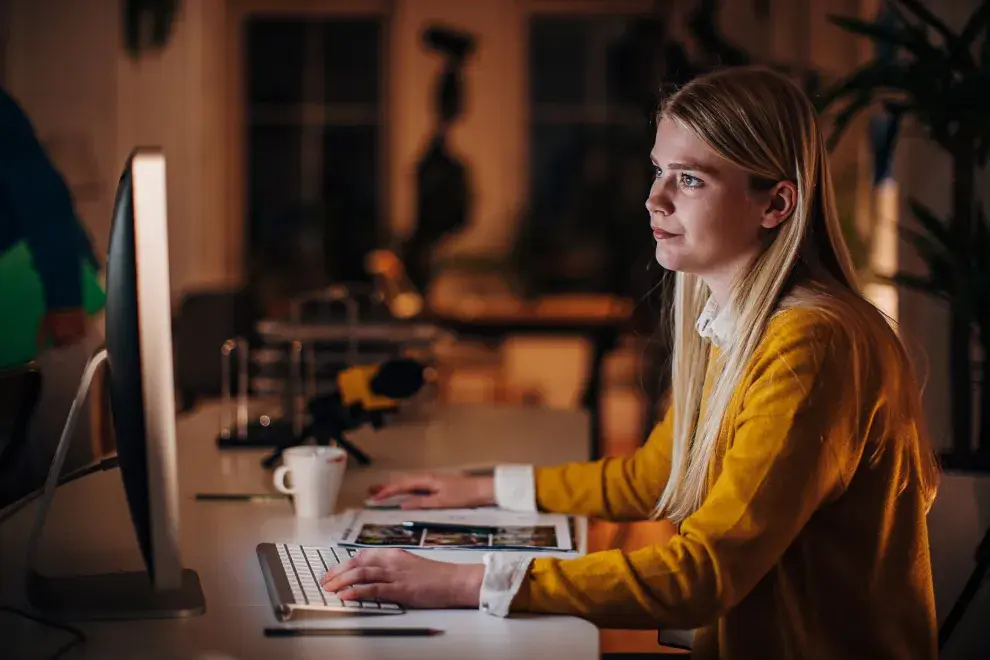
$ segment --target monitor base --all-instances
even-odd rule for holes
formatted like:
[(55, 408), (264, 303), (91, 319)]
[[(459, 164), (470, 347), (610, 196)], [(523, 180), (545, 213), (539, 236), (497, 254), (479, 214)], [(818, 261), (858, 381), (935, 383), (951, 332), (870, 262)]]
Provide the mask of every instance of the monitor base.
[(146, 572), (140, 571), (58, 577), (46, 577), (32, 570), (27, 576), (27, 600), (35, 611), (67, 621), (126, 620), (178, 618), (202, 615), (205, 611), (205, 600), (197, 572), (183, 568), (180, 587), (173, 590), (156, 590)]

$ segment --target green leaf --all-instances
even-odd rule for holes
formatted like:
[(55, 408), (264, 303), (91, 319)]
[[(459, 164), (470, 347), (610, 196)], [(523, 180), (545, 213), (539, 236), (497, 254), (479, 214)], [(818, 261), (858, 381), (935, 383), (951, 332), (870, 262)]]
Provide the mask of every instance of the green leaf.
[(937, 263), (948, 263), (947, 255), (943, 247), (926, 234), (909, 227), (901, 227), (901, 233), (906, 241), (912, 245), (930, 268)]
[(888, 278), (882, 276), (879, 280), (909, 289), (918, 291), (934, 297), (948, 300), (945, 291), (933, 283), (927, 278), (920, 276), (904, 273), (898, 273)]
[(869, 22), (843, 16), (829, 15), (827, 20), (848, 32), (869, 37), (874, 40), (883, 42), (890, 45), (903, 48), (919, 58), (930, 57), (937, 49), (926, 39), (919, 41), (916, 35), (907, 30), (889, 26), (878, 22)]
[(819, 99), (818, 106), (820, 111), (825, 111), (834, 103), (847, 97), (857, 97), (864, 93), (876, 96), (882, 92), (892, 93), (896, 96), (905, 97), (915, 104), (927, 102), (927, 90), (919, 85), (919, 81), (910, 77), (906, 69), (899, 63), (872, 61), (862, 66), (846, 78), (825, 91)]
[(908, 204), (915, 218), (929, 234), (937, 240), (946, 250), (951, 252), (952, 248), (952, 240), (947, 224), (940, 220), (932, 210), (913, 197), (908, 197)]
[(836, 117), (833, 123), (832, 130), (827, 140), (826, 147), (830, 152), (836, 146), (847, 128), (854, 118), (858, 114), (872, 103), (873, 99), (872, 94), (863, 91), (845, 107)]
[(967, 22), (962, 31), (959, 40), (959, 47), (966, 50), (968, 52), (976, 38), (982, 30), (990, 25), (990, 2), (984, 1), (980, 7), (976, 9)]
[(903, 7), (908, 11), (919, 19), (923, 24), (932, 28), (941, 34), (950, 45), (958, 39), (958, 36), (949, 29), (947, 25), (918, 0), (893, 0), (899, 5)]
[(932, 285), (948, 291), (952, 291), (952, 284), (955, 280), (954, 274), (955, 266), (951, 252), (947, 251), (938, 241), (921, 232), (909, 227), (902, 227), (900, 231), (904, 239), (915, 248), (919, 256), (925, 263), (929, 272), (929, 280)]

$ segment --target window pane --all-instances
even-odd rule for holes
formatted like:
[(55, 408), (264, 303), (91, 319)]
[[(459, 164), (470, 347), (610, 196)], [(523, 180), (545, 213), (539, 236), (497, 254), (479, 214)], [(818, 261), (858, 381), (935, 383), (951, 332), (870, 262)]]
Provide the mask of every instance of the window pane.
[(353, 19), (328, 22), (323, 25), (323, 42), (325, 57), (326, 100), (332, 102), (377, 102), (379, 98), (379, 68), (381, 64), (381, 23), (376, 19)]
[(321, 18), (282, 16), (253, 18), (246, 23), (245, 61), (248, 90), (245, 112), (247, 123), (249, 258), (252, 281), (260, 286), (264, 300), (272, 302), (337, 281), (361, 281), (368, 278), (362, 266), (365, 254), (376, 247), (376, 228), (383, 197), (378, 175), (380, 167), (380, 107), (382, 24), (380, 18)]
[(544, 290), (592, 290), (635, 294), (634, 274), (642, 272), (652, 258), (653, 243), (644, 204), (650, 185), (651, 170), (648, 156), (654, 133), (652, 118), (666, 66), (677, 59), (665, 60), (670, 45), (661, 22), (649, 16), (542, 16), (531, 21), (530, 43), (530, 184), (529, 215), (524, 221), (521, 250)]
[(648, 126), (571, 124), (567, 125), (533, 124), (531, 140), (531, 206), (523, 233), (526, 251), (531, 263), (539, 264), (541, 286), (554, 291), (585, 291), (630, 292), (634, 275), (649, 263), (652, 245), (647, 214), (643, 205), (649, 190), (651, 171), (648, 154), (650, 145)]
[(536, 103), (581, 103), (586, 94), (586, 81), (588, 73), (589, 22), (583, 19), (569, 19), (537, 17), (530, 22), (530, 85), (531, 99)]
[(678, 78), (687, 73), (690, 66), (680, 47), (667, 39), (663, 22), (652, 18), (615, 18), (607, 28), (605, 39), (606, 92), (608, 103), (639, 106), (655, 103), (661, 83), (676, 82), (670, 76)]
[(335, 279), (364, 280), (363, 256), (376, 246), (376, 229), (378, 218), (379, 179), (378, 174), (378, 129), (374, 126), (326, 126), (323, 139), (324, 155), (323, 195), (326, 211), (326, 249), (328, 275)]
[(276, 19), (248, 19), (246, 23), (246, 65), (247, 95), (250, 102), (273, 103), (298, 103), (302, 97), (303, 56), (305, 44), (305, 23), (300, 21)]
[(276, 127), (258, 126), (250, 129), (248, 149), (249, 167), (248, 187), (251, 228), (250, 270), (253, 278), (266, 292), (286, 293), (310, 288), (321, 281), (323, 268), (322, 239), (323, 225), (317, 206), (304, 204), (301, 193), (302, 131), (300, 127)]

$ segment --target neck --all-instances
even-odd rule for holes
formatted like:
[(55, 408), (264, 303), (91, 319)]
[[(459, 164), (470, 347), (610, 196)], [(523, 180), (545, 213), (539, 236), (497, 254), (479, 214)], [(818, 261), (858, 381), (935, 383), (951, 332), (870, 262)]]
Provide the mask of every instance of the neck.
[(755, 255), (744, 255), (715, 269), (710, 272), (699, 275), (708, 287), (714, 300), (720, 308), (724, 308), (729, 302), (733, 289), (737, 282), (741, 280), (743, 275), (750, 267), (755, 258)]
[(731, 279), (718, 276), (702, 276), (702, 279), (708, 287), (712, 297), (720, 309), (724, 307), (728, 302), (731, 291)]

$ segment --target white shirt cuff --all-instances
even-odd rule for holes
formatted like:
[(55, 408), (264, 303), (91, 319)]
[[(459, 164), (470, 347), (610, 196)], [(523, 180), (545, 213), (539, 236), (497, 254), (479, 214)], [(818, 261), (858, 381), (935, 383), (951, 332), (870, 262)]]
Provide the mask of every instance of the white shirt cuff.
[(527, 574), (533, 556), (522, 553), (501, 551), (485, 553), (482, 560), (485, 568), (479, 601), (479, 609), (494, 616), (506, 617), (509, 613), (511, 603)]
[(535, 476), (533, 466), (529, 465), (497, 465), (494, 471), (494, 490), (496, 506), (507, 510), (531, 512), (537, 512), (537, 507), (535, 489)]

